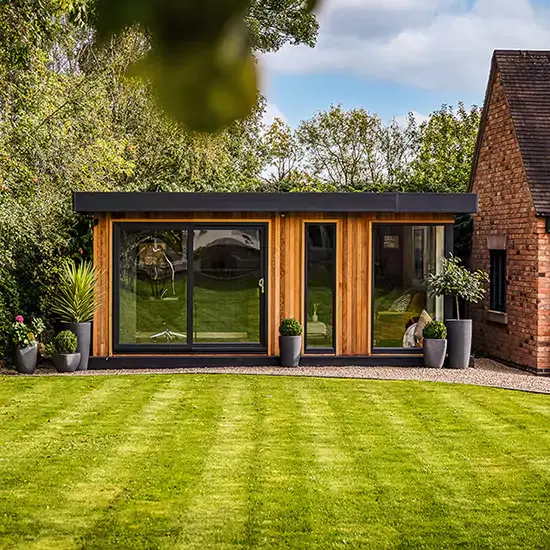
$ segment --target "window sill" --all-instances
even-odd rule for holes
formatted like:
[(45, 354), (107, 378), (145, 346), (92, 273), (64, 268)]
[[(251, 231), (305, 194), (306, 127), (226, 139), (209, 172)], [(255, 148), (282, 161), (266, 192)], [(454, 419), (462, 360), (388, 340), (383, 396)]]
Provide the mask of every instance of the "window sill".
[(493, 323), (497, 324), (506, 325), (508, 324), (508, 318), (507, 313), (498, 311), (488, 310), (487, 313), (487, 321)]

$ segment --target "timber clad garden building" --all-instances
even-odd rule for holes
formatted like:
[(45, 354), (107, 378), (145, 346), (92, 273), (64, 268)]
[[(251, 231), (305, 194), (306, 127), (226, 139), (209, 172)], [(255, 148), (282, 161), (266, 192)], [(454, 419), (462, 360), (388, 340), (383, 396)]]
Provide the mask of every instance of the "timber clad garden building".
[(94, 261), (99, 273), (97, 294), (101, 304), (94, 319), (92, 368), (176, 366), (278, 365), (278, 330), (281, 319), (295, 316), (304, 326), (302, 365), (422, 365), (421, 349), (415, 343), (413, 327), (424, 310), (433, 318), (442, 319), (452, 314), (444, 300), (431, 297), (426, 292), (425, 276), (440, 269), (441, 259), (452, 251), (454, 214), (477, 212), (477, 197), (473, 194), (454, 194), (293, 193), (287, 194), (75, 193), (74, 210), (94, 216)]

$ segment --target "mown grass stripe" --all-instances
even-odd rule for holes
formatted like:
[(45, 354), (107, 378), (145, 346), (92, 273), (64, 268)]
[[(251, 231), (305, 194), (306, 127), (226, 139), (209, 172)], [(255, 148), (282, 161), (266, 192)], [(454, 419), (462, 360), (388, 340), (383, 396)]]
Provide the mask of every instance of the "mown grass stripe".
[(255, 461), (254, 486), (255, 492), (250, 494), (249, 517), (247, 524), (247, 538), (244, 542), (244, 547), (273, 548), (299, 548), (311, 543), (312, 533), (312, 518), (311, 507), (313, 489), (310, 474), (313, 459), (308, 453), (304, 441), (304, 429), (299, 401), (299, 393), (292, 379), (283, 378), (274, 386), (266, 379), (262, 379), (259, 388), (265, 404), (262, 409), (262, 429), (263, 439), (257, 447), (257, 457)]
[(67, 387), (66, 383), (56, 383), (52, 380), (47, 383), (38, 382), (37, 379), (25, 379), (20, 391), (15, 379), (9, 378), (9, 384), (0, 387), (4, 395), (11, 395), (0, 408), (0, 421), (5, 428), (0, 433), (0, 446), (4, 445), (13, 450), (11, 442), (15, 441), (25, 446), (24, 441), (25, 437), (34, 441), (35, 432), (41, 433), (52, 425), (59, 421), (60, 416), (69, 414), (78, 408), (79, 401), (94, 396), (97, 389), (102, 386), (101, 381), (95, 380), (85, 384), (71, 384), (71, 391), (63, 391)]
[(248, 507), (248, 468), (255, 446), (252, 436), (255, 419), (255, 415), (250, 406), (253, 401), (252, 393), (256, 390), (243, 379), (234, 384), (226, 377), (219, 378), (222, 391), (221, 413), (218, 419), (215, 435), (208, 450), (201, 476), (197, 483), (197, 490), (183, 513), (179, 514), (179, 523), (186, 528), (180, 532), (174, 548), (196, 549), (231, 546), (242, 539), (246, 526)]

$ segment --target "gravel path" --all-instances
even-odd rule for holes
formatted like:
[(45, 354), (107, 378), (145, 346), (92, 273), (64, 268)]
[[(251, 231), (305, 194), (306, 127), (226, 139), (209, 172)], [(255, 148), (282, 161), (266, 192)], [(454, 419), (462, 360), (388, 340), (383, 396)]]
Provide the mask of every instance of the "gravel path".
[(497, 362), (486, 359), (477, 359), (475, 368), (461, 370), (390, 367), (304, 367), (292, 368), (270, 367), (234, 367), (212, 368), (150, 369), (89, 371), (70, 374), (58, 374), (53, 369), (41, 368), (37, 371), (37, 376), (85, 376), (151, 374), (250, 374), (323, 377), (332, 378), (352, 378), (390, 380), (413, 380), (464, 384), (495, 387), (540, 393), (550, 394), (550, 378), (538, 376), (505, 366)]

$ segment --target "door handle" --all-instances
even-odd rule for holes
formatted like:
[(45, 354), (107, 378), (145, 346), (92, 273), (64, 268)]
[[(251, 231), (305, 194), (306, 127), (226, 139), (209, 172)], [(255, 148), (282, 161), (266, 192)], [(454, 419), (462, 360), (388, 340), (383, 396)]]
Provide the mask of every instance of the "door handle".
[(261, 278), (258, 283), (259, 286), (261, 290), (261, 293), (264, 294), (265, 290), (265, 282), (264, 278)]

